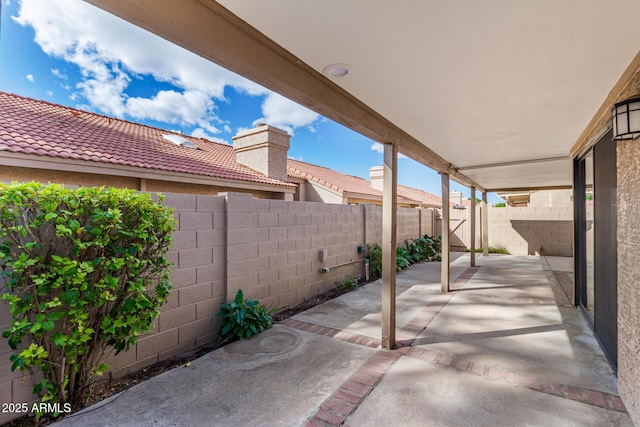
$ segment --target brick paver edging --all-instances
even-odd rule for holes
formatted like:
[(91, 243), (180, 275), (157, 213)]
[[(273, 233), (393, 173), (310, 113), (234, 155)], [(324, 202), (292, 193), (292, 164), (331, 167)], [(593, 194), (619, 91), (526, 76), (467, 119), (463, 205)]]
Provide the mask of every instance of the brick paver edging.
[(365, 346), (371, 348), (378, 348), (381, 344), (380, 339), (376, 339), (368, 336), (357, 334), (317, 325), (288, 318), (279, 322), (279, 324), (301, 330), (346, 341), (352, 343)]
[(386, 350), (380, 350), (375, 353), (353, 374), (347, 379), (335, 393), (324, 402), (318, 410), (308, 421), (305, 426), (308, 427), (320, 427), (339, 426), (343, 424), (349, 415), (353, 413), (366, 397), (375, 387), (389, 370), (402, 355), (395, 352)]
[(526, 388), (548, 394), (620, 412), (628, 412), (619, 396), (572, 385), (559, 383), (553, 380), (538, 377), (499, 366), (485, 364), (458, 357), (454, 355), (430, 350), (426, 350), (419, 347), (404, 347), (397, 350), (397, 353), (409, 356), (435, 364), (441, 367), (464, 373), (476, 375), (489, 380), (502, 382), (512, 386)]

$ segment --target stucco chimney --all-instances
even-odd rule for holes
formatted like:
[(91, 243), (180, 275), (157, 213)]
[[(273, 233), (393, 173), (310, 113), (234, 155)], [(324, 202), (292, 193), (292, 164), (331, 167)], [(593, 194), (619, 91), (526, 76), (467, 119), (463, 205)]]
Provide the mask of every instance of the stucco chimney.
[(374, 166), (370, 168), (370, 173), (371, 187), (376, 190), (383, 191), (383, 183), (384, 165)]
[(286, 132), (280, 129), (264, 124), (260, 124), (255, 128), (240, 132), (233, 138), (233, 145), (235, 152), (237, 162), (257, 171), (270, 178), (287, 181), (287, 153), (290, 146), (290, 135)]

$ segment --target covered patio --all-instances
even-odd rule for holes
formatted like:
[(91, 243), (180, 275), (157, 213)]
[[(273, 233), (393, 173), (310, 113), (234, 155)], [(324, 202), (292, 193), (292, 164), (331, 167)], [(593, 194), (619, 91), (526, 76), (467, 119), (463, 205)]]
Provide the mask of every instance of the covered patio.
[(232, 343), (184, 366), (173, 369), (58, 423), (62, 426), (248, 425), (263, 426), (391, 426), (533, 425), (574, 426), (633, 425), (617, 393), (617, 382), (592, 333), (572, 306), (555, 277), (571, 267), (571, 258), (493, 255), (477, 259), (478, 268), (469, 268), (469, 255), (456, 253), (452, 265), (452, 293), (440, 293), (439, 262), (421, 263), (398, 273), (398, 337), (400, 346), (396, 351), (381, 350), (379, 337), (381, 280), (286, 320), (251, 340)]
[[(88, 0), (98, 6), (186, 48), (384, 145), (383, 268), (380, 297), (381, 346), (392, 350), (405, 340), (396, 306), (401, 288), (395, 277), (397, 162), (399, 152), (441, 173), (443, 205), (447, 207), (450, 179), (470, 188), (473, 208), (478, 190), (484, 206), (487, 192), (573, 188), (575, 160), (583, 158), (611, 129), (611, 108), (615, 103), (636, 96), (640, 87), (639, 21), (640, 9), (634, 0), (620, 0), (610, 4), (597, 0), (568, 0), (555, 2), (461, 1), (404, 1), (401, 7), (390, 1), (278, 1), (140, 0), (133, 2)], [(621, 380), (623, 396), (637, 419), (640, 384), (637, 369), (636, 306), (617, 311), (618, 290), (605, 289), (600, 300), (611, 306), (606, 325), (615, 333), (620, 312), (624, 321), (622, 339), (610, 332), (614, 347), (623, 342)], [(607, 207), (621, 226), (617, 236), (626, 245), (621, 264), (621, 289), (633, 297), (620, 300), (635, 303), (636, 252), (634, 235), (636, 198), (631, 197), (627, 214), (614, 210), (615, 199)], [(452, 288), (448, 235), (448, 209), (443, 210), (443, 258), (439, 284), (444, 299)], [(628, 174), (617, 194), (635, 194), (637, 167), (627, 166)], [(630, 154), (619, 158), (635, 159), (634, 144), (617, 145)], [(584, 217), (576, 218), (576, 236), (584, 232)], [(585, 250), (575, 256), (584, 270)], [(474, 247), (466, 263), (474, 269)], [(616, 236), (615, 223), (605, 219), (604, 226), (614, 225), (610, 236)], [(584, 188), (574, 194), (577, 200), (584, 200)], [(509, 274), (516, 276), (517, 269), (508, 267)], [(463, 336), (477, 332), (464, 330)]]

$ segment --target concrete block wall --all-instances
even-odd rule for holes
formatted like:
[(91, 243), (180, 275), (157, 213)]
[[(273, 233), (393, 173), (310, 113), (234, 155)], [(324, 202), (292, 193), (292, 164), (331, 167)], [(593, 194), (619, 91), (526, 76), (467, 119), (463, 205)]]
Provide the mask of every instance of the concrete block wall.
[(411, 240), (420, 236), (420, 221), (421, 211), (417, 209), (399, 208), (397, 212), (397, 240), (398, 246), (404, 246), (404, 240)]
[[(30, 409), (32, 403), (36, 401), (32, 392), (33, 386), (28, 372), (23, 373), (19, 371), (12, 372), (11, 367), (12, 363), (8, 358), (16, 352), (10, 348), (6, 339), (2, 338), (0, 341), (0, 403), (27, 403)], [(0, 312), (0, 330), (3, 331), (9, 328), (11, 321), (11, 316), (7, 305), (3, 303)], [(0, 412), (0, 424), (6, 423), (13, 419), (18, 418), (23, 414), (18, 413)], [(29, 346), (25, 343), (18, 348), (21, 350)]]
[[(349, 205), (258, 199), (242, 193), (227, 193), (221, 196), (166, 194), (163, 204), (171, 208), (178, 224), (173, 236), (173, 244), (166, 257), (173, 263), (170, 279), (174, 288), (150, 333), (140, 337), (134, 347), (106, 361), (111, 367), (110, 376), (120, 377), (169, 358), (201, 347), (214, 341), (222, 320), (215, 316), (221, 303), (234, 297), (240, 287), (247, 298), (258, 299), (264, 304), (281, 308), (292, 307), (315, 294), (331, 288), (345, 277), (364, 273), (364, 254), (358, 254), (358, 246), (368, 243), (381, 243), (382, 229), (382, 208), (378, 206)], [(0, 340), (0, 394), (3, 402), (29, 403), (34, 401), (28, 376), (23, 380), (20, 372), (11, 373), (9, 357), (12, 353), (5, 340)], [(432, 210), (400, 208), (398, 212), (398, 241), (401, 246), (404, 239), (414, 239), (430, 232), (434, 225)], [(0, 328), (6, 329), (11, 321), (6, 304), (0, 311)], [(0, 414), (0, 422), (6, 422), (20, 414)], [(326, 250), (327, 258), (321, 262), (320, 249)], [(328, 267), (330, 272), (320, 273), (321, 267)]]
[[(516, 255), (539, 254), (541, 249), (545, 255), (554, 256), (573, 256), (573, 208), (569, 206), (557, 207), (508, 207), (504, 208), (488, 207), (488, 234), (490, 247), (504, 247), (512, 254)], [(456, 209), (450, 209), (451, 230), (461, 224), (451, 236), (451, 250), (461, 251), (469, 248), (471, 240), (470, 225), (470, 208), (462, 210)], [(476, 219), (476, 248), (481, 248), (481, 235), (482, 231), (481, 208), (477, 206)], [(441, 220), (437, 219), (439, 231), (441, 226)]]
[(166, 257), (173, 263), (170, 278), (173, 288), (167, 303), (161, 307), (161, 313), (150, 334), (140, 337), (134, 347), (127, 352), (119, 354), (107, 362), (111, 367), (113, 377), (119, 377), (166, 359), (201, 347), (212, 342), (215, 338), (221, 320), (215, 316), (225, 295), (225, 198), (201, 195), (166, 194), (163, 205), (174, 209), (173, 215), (179, 223), (173, 235), (173, 244)]
[[(228, 239), (227, 252), (228, 298), (232, 298), (240, 287), (247, 297), (259, 300), (268, 306), (283, 308), (292, 307), (314, 294), (327, 290), (346, 277), (364, 273), (364, 254), (358, 254), (358, 246), (364, 244), (364, 226), (363, 207), (356, 205), (334, 205), (312, 202), (293, 202), (253, 199), (241, 194), (231, 193), (226, 196), (228, 213)], [(327, 250), (326, 261), (320, 261), (320, 249)], [(328, 267), (330, 272), (322, 273), (321, 267)]]
[(573, 208), (569, 206), (562, 206), (558, 207), (510, 207), (502, 208), (488, 207), (488, 220), (489, 246), (496, 247), (504, 247), (514, 255), (541, 254), (555, 256), (573, 256)]
[[(435, 209), (429, 208), (398, 208), (397, 213), (397, 230), (396, 228), (398, 246), (404, 246), (404, 240), (412, 240), (427, 234), (432, 236), (437, 234), (436, 229)], [(380, 245), (382, 241), (382, 206), (364, 205), (366, 221), (366, 243), (371, 244), (376, 243)]]

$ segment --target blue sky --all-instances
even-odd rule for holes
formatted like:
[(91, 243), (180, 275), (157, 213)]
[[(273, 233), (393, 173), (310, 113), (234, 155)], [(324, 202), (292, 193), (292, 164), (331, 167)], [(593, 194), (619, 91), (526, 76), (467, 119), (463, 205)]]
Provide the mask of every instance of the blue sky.
[[(103, 114), (226, 143), (240, 130), (253, 127), (257, 122), (265, 122), (288, 131), (292, 136), (289, 157), (368, 179), (369, 168), (382, 163), (381, 145), (231, 72), (90, 5), (79, 0), (1, 0), (2, 4), (0, 35), (0, 90)], [(408, 158), (400, 158), (398, 182), (440, 195), (440, 176), (434, 171)], [(467, 188), (452, 182), (452, 188), (469, 196)], [(502, 200), (490, 193), (488, 201), (496, 203)]]

